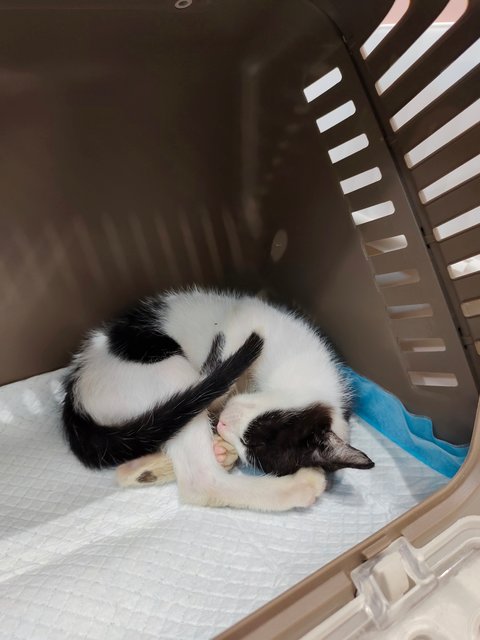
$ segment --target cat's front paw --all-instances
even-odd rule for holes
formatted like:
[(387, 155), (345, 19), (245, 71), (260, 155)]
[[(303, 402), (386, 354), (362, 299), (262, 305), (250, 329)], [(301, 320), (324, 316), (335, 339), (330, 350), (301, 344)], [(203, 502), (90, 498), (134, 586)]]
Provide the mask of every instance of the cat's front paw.
[(238, 459), (238, 454), (234, 447), (229, 443), (224, 440), (219, 435), (215, 435), (213, 444), (214, 448), (214, 452), (217, 462), (222, 466), (228, 471), (232, 469)]
[(292, 477), (292, 487), (289, 493), (289, 498), (291, 502), (291, 508), (299, 507), (304, 508), (312, 506), (316, 500), (325, 490), (327, 484), (325, 474), (321, 471), (308, 468), (304, 468), (296, 472)]

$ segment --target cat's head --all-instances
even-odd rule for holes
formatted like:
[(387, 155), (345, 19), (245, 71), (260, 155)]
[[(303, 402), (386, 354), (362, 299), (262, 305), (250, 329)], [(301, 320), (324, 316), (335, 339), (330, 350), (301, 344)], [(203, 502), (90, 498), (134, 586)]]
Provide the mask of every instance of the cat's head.
[(332, 418), (330, 409), (322, 404), (316, 403), (301, 409), (284, 409), (266, 408), (266, 403), (254, 394), (245, 394), (232, 398), (221, 413), (217, 429), (219, 433), (224, 439), (235, 447), (241, 460), (245, 463), (276, 475), (286, 475), (305, 467), (317, 467), (329, 472), (348, 467), (360, 469), (372, 468), (374, 464), (367, 455), (345, 442), (331, 430)]

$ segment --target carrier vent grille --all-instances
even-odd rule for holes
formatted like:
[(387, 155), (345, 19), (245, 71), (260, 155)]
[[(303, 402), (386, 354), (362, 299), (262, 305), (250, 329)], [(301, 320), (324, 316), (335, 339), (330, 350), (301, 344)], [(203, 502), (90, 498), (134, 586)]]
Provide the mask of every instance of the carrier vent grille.
[(365, 66), (366, 78), (373, 94), (378, 94), (378, 108), (393, 148), (408, 169), (418, 203), (421, 219), (439, 275), (443, 279), (474, 367), (479, 374), (478, 344), (480, 332), (476, 302), (480, 293), (480, 34), (480, 0), (442, 0), (401, 2), (397, 0), (389, 14), (360, 50)]
[[(405, 214), (404, 194), (397, 188), (389, 189), (380, 166), (371, 166), (372, 157), (378, 158), (383, 169), (388, 166), (383, 142), (373, 128), (357, 130), (365, 125), (365, 117), (360, 124), (356, 117), (357, 105), (349, 97), (346, 87), (345, 74), (339, 67), (334, 67), (304, 89), (305, 99), (312, 104), (318, 128), (326, 144), (329, 158), (337, 173), (341, 190), (349, 202), (353, 221), (358, 227), (363, 241), (364, 251), (372, 266), (377, 287), (384, 299), (387, 314), (391, 321), (411, 384), (415, 386), (457, 387), (459, 378), (452, 372), (444, 371), (449, 361), (439, 358), (439, 354), (448, 350), (447, 341), (439, 335), (436, 325), (434, 308), (429, 300), (421, 270), (417, 268), (403, 217), (398, 215), (398, 210)], [(393, 198), (386, 201), (382, 198), (387, 191)], [(387, 181), (392, 182), (392, 174), (388, 174)]]

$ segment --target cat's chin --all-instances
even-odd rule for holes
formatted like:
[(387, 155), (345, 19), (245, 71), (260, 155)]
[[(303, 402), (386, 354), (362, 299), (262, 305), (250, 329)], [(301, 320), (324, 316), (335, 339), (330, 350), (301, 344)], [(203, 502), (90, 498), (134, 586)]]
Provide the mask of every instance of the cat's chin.
[(223, 437), (224, 437), (227, 431), (227, 427), (223, 421), (219, 420), (216, 426), (216, 430), (219, 435)]

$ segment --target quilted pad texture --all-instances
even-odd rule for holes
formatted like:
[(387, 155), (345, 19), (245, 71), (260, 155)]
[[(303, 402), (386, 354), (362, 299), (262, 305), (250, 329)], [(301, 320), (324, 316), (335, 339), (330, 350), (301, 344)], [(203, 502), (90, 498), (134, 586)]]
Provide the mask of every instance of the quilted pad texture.
[(239, 620), (441, 487), (447, 480), (362, 423), (354, 424), (352, 444), (366, 451), (377, 464), (372, 471), (347, 470), (337, 473), (329, 490), (311, 510), (271, 514), (183, 506), (178, 503), (176, 485), (126, 490), (116, 488), (112, 471), (94, 472), (84, 469), (69, 452), (60, 432), (61, 370), (0, 388), (0, 576), (0, 638), (5, 640), (126, 639), (207, 639)]

